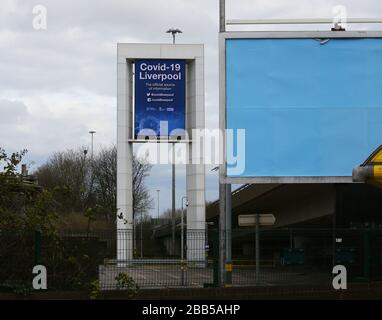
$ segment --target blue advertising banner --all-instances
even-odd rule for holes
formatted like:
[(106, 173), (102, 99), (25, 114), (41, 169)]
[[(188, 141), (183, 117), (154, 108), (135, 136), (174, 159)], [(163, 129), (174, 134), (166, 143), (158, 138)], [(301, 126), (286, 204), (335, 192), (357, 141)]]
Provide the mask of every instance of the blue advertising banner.
[[(227, 39), (226, 44), (226, 112), (228, 129), (245, 129), (245, 169), (238, 177), (351, 177), (353, 168), (361, 164), (382, 142), (382, 38), (364, 38), (330, 39), (323, 41), (319, 39), (286, 39)], [(227, 168), (227, 177), (237, 176), (228, 163)], [(227, 142), (228, 150), (237, 148), (234, 139), (233, 144)]]
[[(185, 60), (145, 59), (147, 60), (135, 60), (135, 124), (134, 128), (135, 136), (168, 136), (176, 129), (185, 129)], [(160, 132), (160, 128), (167, 128), (167, 130)], [(182, 134), (175, 133), (179, 136)]]

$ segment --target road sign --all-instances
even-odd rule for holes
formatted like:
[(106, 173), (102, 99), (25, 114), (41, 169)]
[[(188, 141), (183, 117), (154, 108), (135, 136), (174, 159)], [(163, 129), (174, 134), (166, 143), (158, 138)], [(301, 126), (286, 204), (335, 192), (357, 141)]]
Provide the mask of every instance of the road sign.
[[(151, 59), (139, 60), (135, 61), (135, 136), (169, 136), (174, 129), (185, 130), (185, 60)], [(177, 137), (183, 134), (176, 133)], [(161, 130), (166, 132), (159, 132)]]
[[(248, 227), (255, 226), (256, 224), (256, 214), (248, 214), (246, 215), (239, 215), (238, 218), (238, 225), (241, 227)], [(260, 227), (261, 226), (267, 226), (274, 225), (276, 220), (275, 216), (272, 214), (259, 214)]]

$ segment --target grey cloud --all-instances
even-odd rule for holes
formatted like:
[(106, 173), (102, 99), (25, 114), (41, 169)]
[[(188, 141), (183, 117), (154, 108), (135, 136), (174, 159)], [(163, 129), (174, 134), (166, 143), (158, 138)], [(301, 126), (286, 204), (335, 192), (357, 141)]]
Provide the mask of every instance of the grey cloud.
[[(40, 1), (48, 9), (48, 29), (44, 31), (37, 31), (32, 28), (32, 9), (35, 3), (30, 1), (24, 2), (17, 1), (14, 11), (3, 24), (3, 30), (10, 30), (10, 47), (8, 41), (0, 46), (1, 52), (0, 71), (8, 76), (8, 82), (0, 82), (3, 89), (7, 89), (17, 86), (20, 90), (61, 91), (77, 88), (96, 91), (97, 93), (111, 95), (115, 95), (115, 59), (116, 45), (117, 41), (160, 42), (169, 41), (170, 37), (164, 31), (173, 24), (184, 30), (186, 37), (180, 36), (178, 41), (197, 42), (204, 42), (209, 43), (215, 35), (216, 28), (208, 10), (211, 6), (205, 5), (203, 1), (190, 2), (171, 0), (173, 1), (93, 1), (85, 0), (73, 2), (69, 1), (64, 2), (52, 1)], [(17, 68), (18, 72), (8, 72)], [(211, 25), (206, 29), (205, 24)]]
[(3, 99), (1, 100), (0, 101), (0, 124), (8, 126), (19, 125), (26, 121), (29, 115), (27, 107), (23, 102), (19, 101), (11, 101)]
[[(171, 38), (164, 31), (173, 26), (182, 29), (184, 33), (178, 37), (178, 43), (205, 43), (206, 127), (215, 128), (218, 123), (218, 0), (202, 0), (69, 0), (65, 1), (49, 0), (0, 0), (0, 98), (0, 129), (8, 128), (12, 130), (1, 130), (0, 142), (14, 149), (29, 147), (31, 160), (35, 157), (40, 163), (53, 151), (89, 143), (88, 131), (90, 127), (97, 129), (96, 145), (114, 143), (116, 128), (115, 108), (116, 82), (116, 42), (170, 42)], [(339, 4), (346, 6), (350, 17), (378, 17), (382, 9), (382, 3), (378, 0), (344, 0), (340, 2), (333, 0), (239, 0), (227, 0), (227, 18), (282, 18), (329, 17), (333, 6)], [(38, 32), (32, 28), (32, 7), (38, 4), (46, 6), (48, 10), (48, 30)], [(60, 112), (50, 112), (52, 103)], [(214, 182), (208, 186), (213, 189)], [(372, 26), (373, 30), (381, 26)], [(366, 26), (355, 26), (362, 29)], [(286, 28), (280, 26), (274, 29)]]

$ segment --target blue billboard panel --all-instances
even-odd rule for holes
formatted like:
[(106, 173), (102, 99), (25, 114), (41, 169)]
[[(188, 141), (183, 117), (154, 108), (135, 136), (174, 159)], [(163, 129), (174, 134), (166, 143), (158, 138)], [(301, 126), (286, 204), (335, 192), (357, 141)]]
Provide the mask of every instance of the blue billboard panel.
[[(147, 59), (145, 60), (136, 60), (135, 63), (135, 124), (134, 128), (135, 136), (142, 135), (169, 136), (174, 129), (185, 129), (185, 60), (171, 60)], [(159, 131), (162, 127), (162, 132)]]
[[(313, 39), (226, 39), (226, 121), (228, 129), (245, 129), (245, 170), (239, 174), (227, 164), (227, 177), (348, 177), (352, 175), (352, 169), (362, 163), (378, 146), (382, 145), (382, 38), (346, 38), (325, 40)], [(227, 150), (236, 150), (237, 142), (227, 141)]]

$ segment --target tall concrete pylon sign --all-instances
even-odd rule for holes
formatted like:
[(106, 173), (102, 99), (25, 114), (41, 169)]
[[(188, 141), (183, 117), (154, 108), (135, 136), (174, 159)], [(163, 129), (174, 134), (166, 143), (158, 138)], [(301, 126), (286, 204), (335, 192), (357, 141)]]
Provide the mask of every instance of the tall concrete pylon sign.
[(204, 100), (204, 45), (170, 44), (138, 44), (122, 43), (118, 46), (117, 79), (117, 185), (117, 261), (128, 261), (133, 258), (133, 144), (138, 143), (155, 143), (160, 150), (165, 144), (170, 149), (175, 147), (175, 155), (180, 150), (186, 150), (186, 183), (188, 203), (187, 212), (187, 229), (186, 236), (187, 260), (192, 261), (201, 261), (205, 259), (205, 177), (203, 142), (199, 139), (193, 139), (193, 132), (205, 129)]

